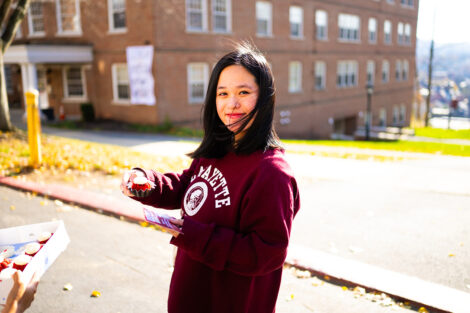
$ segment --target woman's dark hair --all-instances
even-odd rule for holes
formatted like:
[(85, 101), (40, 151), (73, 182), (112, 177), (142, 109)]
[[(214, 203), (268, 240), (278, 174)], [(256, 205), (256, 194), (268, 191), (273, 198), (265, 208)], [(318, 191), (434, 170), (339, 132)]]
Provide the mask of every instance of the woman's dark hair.
[[(259, 150), (264, 151), (277, 148), (282, 149), (282, 145), (274, 129), (273, 123), (275, 100), (275, 93), (274, 80), (270, 66), (264, 56), (252, 46), (246, 43), (236, 45), (236, 49), (222, 57), (217, 63), (212, 71), (208, 86), (203, 112), (203, 117), (204, 137), (199, 147), (193, 152), (187, 155), (193, 158), (219, 158), (224, 156), (231, 150), (238, 154), (249, 154)], [(236, 133), (231, 132), (223, 123), (218, 116), (216, 105), (216, 96), (218, 83), (221, 72), (227, 67), (232, 65), (241, 65), (254, 76), (259, 89), (257, 102), (254, 109), (242, 119), (236, 123), (240, 125)], [(250, 121), (252, 121), (251, 126), (247, 129), (243, 137), (235, 143), (234, 141), (235, 135), (244, 130)]]

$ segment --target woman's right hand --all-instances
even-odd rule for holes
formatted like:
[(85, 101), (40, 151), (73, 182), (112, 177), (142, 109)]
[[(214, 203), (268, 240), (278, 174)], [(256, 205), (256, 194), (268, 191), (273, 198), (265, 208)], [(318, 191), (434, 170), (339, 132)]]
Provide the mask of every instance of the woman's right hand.
[(129, 181), (130, 182), (132, 182), (135, 177), (144, 176), (145, 176), (143, 172), (136, 170), (126, 170), (123, 174), (120, 187), (123, 194), (129, 197), (130, 197), (134, 196), (128, 188)]

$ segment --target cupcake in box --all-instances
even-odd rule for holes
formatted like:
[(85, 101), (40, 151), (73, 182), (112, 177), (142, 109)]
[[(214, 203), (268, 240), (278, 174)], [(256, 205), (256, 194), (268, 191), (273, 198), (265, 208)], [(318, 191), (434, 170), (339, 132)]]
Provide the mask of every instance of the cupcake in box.
[(19, 270), (19, 271), (23, 271), (27, 265), (31, 260), (32, 259), (31, 256), (30, 256), (23, 254), (15, 258), (13, 262), (13, 268)]
[(142, 176), (138, 176), (132, 179), (132, 181), (128, 183), (128, 188), (129, 190), (134, 196), (139, 197), (144, 197), (148, 196), (155, 186), (155, 184), (147, 179), (147, 178)]
[(49, 240), (52, 235), (52, 233), (50, 232), (44, 232), (40, 234), (37, 238), (37, 239), (40, 244), (44, 244)]
[(27, 244), (25, 247), (25, 254), (30, 256), (32, 257), (41, 249), (41, 245), (40, 244), (36, 242), (34, 242)]

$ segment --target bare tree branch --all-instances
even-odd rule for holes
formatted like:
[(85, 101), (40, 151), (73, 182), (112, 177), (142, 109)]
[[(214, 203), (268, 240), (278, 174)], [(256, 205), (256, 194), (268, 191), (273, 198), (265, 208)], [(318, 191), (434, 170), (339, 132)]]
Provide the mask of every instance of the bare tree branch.
[(26, 14), (28, 8), (31, 0), (18, 0), (17, 6), (10, 16), (7, 23), (5, 30), (1, 38), (1, 53), (3, 54), (12, 42), (15, 35), (18, 27), (21, 22)]
[(11, 6), (11, 4), (12, 0), (3, 0), (0, 6), (0, 25), (3, 25), (3, 23), (6, 17)]

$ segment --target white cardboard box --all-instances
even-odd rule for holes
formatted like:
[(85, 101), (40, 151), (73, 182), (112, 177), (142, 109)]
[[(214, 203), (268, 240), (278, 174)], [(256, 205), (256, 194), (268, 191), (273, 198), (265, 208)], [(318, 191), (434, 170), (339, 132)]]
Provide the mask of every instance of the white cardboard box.
[[(54, 234), (51, 237), (32, 259), (23, 272), (22, 278), (25, 283), (29, 282), (36, 271), (40, 278), (48, 268), (55, 260), (66, 248), (70, 240), (65, 228), (63, 221), (52, 221), (43, 223), (27, 225), (9, 228), (0, 229), (0, 247), (10, 246), (14, 246), (16, 250), (15, 256), (22, 253), (21, 247), (31, 242), (37, 242), (38, 235), (44, 232), (50, 232)], [(0, 305), (4, 305), (9, 292), (13, 285), (12, 277), (0, 280)]]

